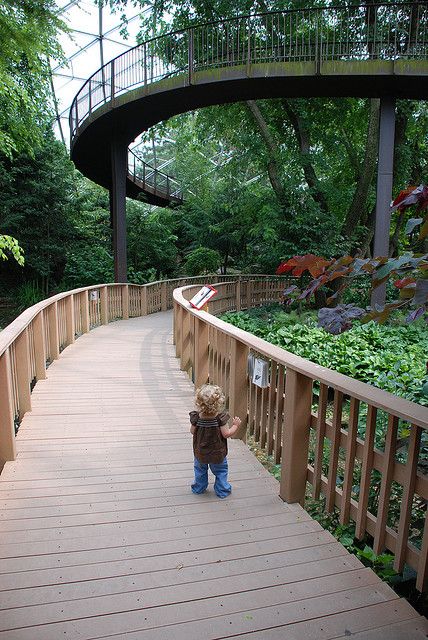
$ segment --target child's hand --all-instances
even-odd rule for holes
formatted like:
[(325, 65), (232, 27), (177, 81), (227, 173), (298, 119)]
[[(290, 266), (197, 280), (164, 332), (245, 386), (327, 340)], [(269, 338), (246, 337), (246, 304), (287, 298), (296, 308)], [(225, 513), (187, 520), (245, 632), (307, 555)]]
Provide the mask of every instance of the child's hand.
[(233, 423), (232, 421), (233, 426), (239, 427), (241, 424), (241, 419), (238, 417), (236, 415), (233, 419)]

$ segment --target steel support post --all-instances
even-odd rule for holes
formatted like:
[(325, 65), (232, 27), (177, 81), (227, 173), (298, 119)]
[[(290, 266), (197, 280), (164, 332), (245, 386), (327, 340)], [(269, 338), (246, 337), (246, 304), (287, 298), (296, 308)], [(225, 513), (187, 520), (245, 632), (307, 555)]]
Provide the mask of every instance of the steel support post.
[(127, 145), (124, 141), (117, 137), (113, 137), (111, 145), (111, 174), (110, 197), (110, 210), (113, 233), (114, 274), (115, 282), (127, 283), (127, 248), (126, 225), (126, 185), (127, 163)]
[[(395, 123), (395, 98), (385, 97), (380, 100), (380, 110), (378, 160), (377, 193), (375, 230), (373, 256), (389, 256), (390, 220), (390, 206), (392, 194), (394, 151)], [(386, 296), (386, 285), (385, 283), (374, 289), (371, 298), (371, 305), (384, 305)]]

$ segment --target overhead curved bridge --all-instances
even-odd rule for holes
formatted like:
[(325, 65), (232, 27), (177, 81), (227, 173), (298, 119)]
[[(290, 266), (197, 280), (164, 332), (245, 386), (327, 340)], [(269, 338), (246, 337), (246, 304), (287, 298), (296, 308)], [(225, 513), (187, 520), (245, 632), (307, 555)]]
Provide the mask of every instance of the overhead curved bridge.
[[(123, 205), (125, 195), (136, 197), (135, 181), (125, 178), (123, 167), (126, 162), (126, 148), (137, 135), (160, 121), (189, 110), (211, 105), (257, 98), (335, 96), (379, 97), (387, 101), (396, 98), (427, 99), (428, 90), (422, 76), (428, 76), (428, 2), (416, 2), (286, 11), (239, 17), (195, 26), (150, 40), (128, 51), (102, 67), (86, 82), (75, 98), (70, 111), (71, 155), (78, 169), (91, 179), (115, 192), (112, 207)], [(148, 199), (152, 195), (143, 187)]]

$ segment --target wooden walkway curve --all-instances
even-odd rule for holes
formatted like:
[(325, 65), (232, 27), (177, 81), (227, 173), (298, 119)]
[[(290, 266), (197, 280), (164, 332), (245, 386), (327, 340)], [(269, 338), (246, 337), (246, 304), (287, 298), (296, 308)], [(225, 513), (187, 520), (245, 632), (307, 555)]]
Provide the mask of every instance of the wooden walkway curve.
[(230, 462), (233, 493), (229, 499), (220, 502), (211, 491), (196, 497), (188, 490), (192, 472), (192, 456), (187, 413), (192, 407), (193, 388), (174, 357), (171, 335), (171, 312), (108, 324), (87, 334), (65, 350), (48, 370), (48, 379), (39, 381), (32, 395), (32, 412), (26, 414), (17, 438), (18, 460), (7, 463), (0, 479), (0, 609), (0, 640), (40, 640), (118, 638), (126, 640), (213, 639), (236, 637), (250, 640), (355, 638), (359, 640), (420, 640), (428, 634), (427, 622), (308, 516), (299, 505), (288, 505), (279, 500), (277, 484), (241, 441), (231, 442)]

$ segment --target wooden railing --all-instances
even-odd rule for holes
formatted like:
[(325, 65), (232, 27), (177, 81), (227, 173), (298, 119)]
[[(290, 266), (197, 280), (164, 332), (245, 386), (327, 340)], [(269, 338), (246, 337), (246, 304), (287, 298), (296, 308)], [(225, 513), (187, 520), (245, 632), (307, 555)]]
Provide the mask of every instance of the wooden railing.
[[(324, 494), (326, 511), (331, 513), (336, 506), (340, 512), (340, 523), (346, 526), (352, 518), (356, 526), (356, 538), (361, 539), (368, 533), (373, 539), (374, 553), (379, 554), (386, 548), (395, 554), (394, 568), (400, 573), (406, 563), (417, 572), (417, 588), (422, 591), (427, 587), (428, 526), (427, 522), (428, 478), (422, 471), (427, 440), (428, 408), (416, 404), (303, 359), (216, 318), (215, 314), (231, 309), (255, 306), (276, 296), (278, 283), (237, 282), (219, 285), (219, 296), (210, 303), (207, 311), (196, 311), (187, 303), (197, 288), (187, 287), (174, 291), (174, 337), (181, 368), (189, 372), (196, 386), (209, 382), (221, 385), (225, 392), (229, 414), (241, 416), (242, 424), (238, 437), (245, 439), (247, 431), (281, 466), (280, 495), (285, 501), (304, 503), (307, 483), (311, 485), (314, 499)], [(251, 353), (266, 360), (270, 373), (268, 387), (261, 388), (251, 383), (248, 374), (248, 358)], [(392, 523), (390, 510), (392, 498), (400, 507)], [(415, 529), (421, 532), (417, 539), (412, 539)], [(377, 473), (377, 495), (373, 495)]]
[[(59, 356), (60, 352), (83, 334), (94, 328), (118, 319), (142, 316), (171, 309), (173, 305), (173, 291), (176, 287), (198, 282), (197, 290), (207, 280), (207, 276), (158, 281), (145, 285), (107, 284), (77, 289), (56, 295), (29, 308), (0, 333), (0, 471), (6, 461), (16, 459), (15, 435), (24, 414), (31, 409), (31, 390), (37, 381), (46, 378), (46, 368)], [(217, 281), (227, 281), (240, 276), (217, 276), (210, 276)], [(254, 281), (263, 280), (265, 276), (247, 276)]]

